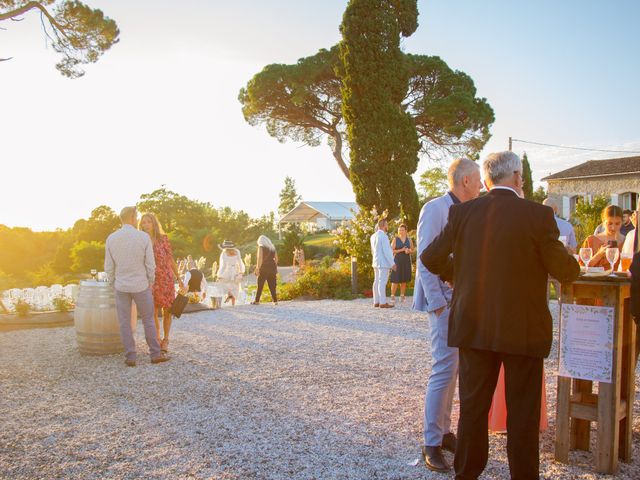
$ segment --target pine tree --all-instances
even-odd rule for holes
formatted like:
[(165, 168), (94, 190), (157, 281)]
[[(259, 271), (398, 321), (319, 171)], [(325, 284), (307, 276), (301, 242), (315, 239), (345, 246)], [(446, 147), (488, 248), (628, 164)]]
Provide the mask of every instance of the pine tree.
[(530, 200), (534, 200), (534, 192), (532, 174), (531, 168), (528, 159), (526, 152), (522, 156), (523, 174), (522, 173), (524, 185), (523, 186), (523, 192), (526, 199)]
[(343, 21), (340, 28), (343, 40), (340, 44), (342, 108), (350, 147), (350, 176), (356, 199), (361, 208), (370, 209), (375, 205), (381, 210), (388, 209), (391, 217), (397, 216), (401, 205), (407, 214), (409, 223), (415, 225), (419, 207), (417, 192), (411, 175), (417, 170), (419, 143), (414, 120), (401, 106), (407, 91), (410, 75), (407, 60), (400, 48), (400, 38), (410, 36), (417, 28), (417, 2), (413, 0), (350, 0), (343, 17)]
[(291, 177), (287, 176), (284, 181), (284, 186), (279, 195), (280, 201), (278, 209), (278, 213), (279, 213), (281, 217), (293, 209), (302, 198), (297, 194), (295, 186), (295, 181)]

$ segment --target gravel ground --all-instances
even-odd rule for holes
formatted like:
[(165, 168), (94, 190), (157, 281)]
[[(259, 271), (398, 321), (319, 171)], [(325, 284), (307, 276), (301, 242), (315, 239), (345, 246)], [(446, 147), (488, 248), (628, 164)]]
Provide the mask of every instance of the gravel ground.
[[(3, 417), (0, 432), (0, 478), (119, 478), (310, 479), (432, 479), (448, 478), (411, 464), (418, 457), (421, 440), (423, 392), (430, 359), (425, 316), (411, 311), (406, 304), (394, 310), (374, 310), (366, 300), (350, 301), (288, 302), (277, 305), (243, 306), (185, 316), (174, 323), (170, 363), (150, 365), (140, 326), (138, 331), (139, 355), (137, 368), (125, 368), (122, 356), (82, 357), (77, 351), (73, 327), (0, 333), (0, 411)], [(542, 435), (541, 468), (542, 478), (583, 479), (612, 478), (593, 474), (593, 453), (572, 453), (570, 466), (553, 462), (556, 346), (546, 364), (550, 429)], [(490, 462), (482, 478), (508, 479), (504, 435), (490, 435)], [(633, 464), (622, 464), (616, 478), (640, 479), (640, 459), (636, 453)], [(634, 450), (640, 446), (640, 400), (635, 401)]]

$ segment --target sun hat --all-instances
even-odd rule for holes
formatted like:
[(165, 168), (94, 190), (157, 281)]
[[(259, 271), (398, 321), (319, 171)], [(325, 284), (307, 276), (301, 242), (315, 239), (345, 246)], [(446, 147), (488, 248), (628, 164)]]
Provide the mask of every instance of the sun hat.
[(232, 241), (228, 240), (225, 239), (223, 243), (221, 244), (219, 244), (219, 248), (224, 249), (222, 250), (227, 249), (236, 248), (235, 244)]

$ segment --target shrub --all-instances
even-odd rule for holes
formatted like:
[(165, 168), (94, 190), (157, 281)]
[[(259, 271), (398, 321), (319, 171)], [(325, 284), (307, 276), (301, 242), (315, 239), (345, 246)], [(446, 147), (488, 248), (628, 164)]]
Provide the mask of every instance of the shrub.
[(578, 243), (579, 248), (586, 238), (593, 233), (596, 227), (602, 222), (601, 215), (603, 210), (608, 206), (610, 202), (608, 198), (600, 196), (593, 198), (591, 203), (585, 202), (581, 202), (576, 205), (575, 211), (571, 219), (574, 224), (576, 239)]
[(21, 299), (14, 303), (14, 308), (16, 312), (19, 317), (26, 317), (32, 309), (32, 306), (27, 302)]
[(62, 295), (54, 297), (52, 301), (55, 310), (62, 312), (67, 312), (74, 307), (73, 302), (68, 298)]
[(325, 257), (319, 264), (311, 263), (305, 267), (301, 274), (294, 283), (285, 284), (280, 287), (280, 297), (284, 300), (290, 300), (295, 298), (304, 297), (312, 299), (352, 299), (356, 297), (351, 293), (351, 278), (349, 268), (347, 262), (340, 262), (336, 265), (332, 265), (335, 260), (331, 257)]

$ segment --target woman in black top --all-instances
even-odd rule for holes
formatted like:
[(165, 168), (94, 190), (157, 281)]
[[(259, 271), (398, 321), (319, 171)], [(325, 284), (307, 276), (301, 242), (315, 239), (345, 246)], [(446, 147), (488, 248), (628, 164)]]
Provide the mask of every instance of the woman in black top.
[(276, 280), (277, 274), (277, 255), (275, 247), (268, 237), (261, 235), (257, 241), (258, 246), (257, 255), (257, 264), (255, 272), (257, 276), (257, 288), (255, 300), (251, 304), (259, 304), (261, 295), (266, 280), (269, 287), (274, 304), (277, 304)]
[(411, 281), (412, 265), (410, 256), (414, 249), (411, 239), (407, 236), (407, 228), (405, 224), (401, 224), (398, 229), (398, 235), (391, 241), (391, 245), (394, 255), (394, 259), (397, 269), (391, 272), (391, 301), (395, 303), (395, 294), (398, 284), (400, 284), (401, 297), (401, 301), (405, 302), (406, 284)]

